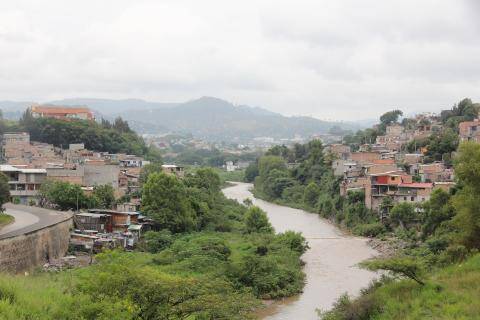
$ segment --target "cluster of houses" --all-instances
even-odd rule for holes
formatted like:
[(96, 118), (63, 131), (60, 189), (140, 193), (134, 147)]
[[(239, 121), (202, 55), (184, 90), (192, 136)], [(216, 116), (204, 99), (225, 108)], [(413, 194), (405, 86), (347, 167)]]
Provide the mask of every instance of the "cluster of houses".
[[(138, 193), (140, 171), (150, 162), (138, 156), (119, 153), (115, 154), (87, 150), (83, 144), (70, 144), (68, 149), (57, 148), (50, 144), (30, 141), (30, 135), (26, 132), (3, 133), (1, 144), (1, 160), (0, 171), (8, 177), (12, 200), (17, 203), (27, 205), (38, 205), (39, 190), (45, 181), (61, 181), (79, 185), (86, 194), (92, 192), (95, 186), (108, 184), (112, 186), (117, 198), (128, 195), (129, 202), (118, 204), (115, 210), (92, 210), (86, 213), (76, 213), (74, 219), (75, 231), (72, 235), (72, 243), (76, 245), (95, 246), (110, 246), (121, 245), (125, 247), (132, 246), (144, 230), (148, 230), (153, 222), (139, 213), (140, 201)], [(87, 108), (82, 107), (74, 108), (51, 106), (32, 106), (30, 109), (34, 117), (50, 117), (67, 121), (71, 119), (94, 120), (92, 112)], [(174, 165), (162, 165), (164, 173), (183, 176), (184, 172), (183, 167)]]
[[(382, 215), (386, 214), (389, 210), (381, 204), (389, 203), (394, 204), (402, 202), (408, 202), (414, 204), (418, 204), (429, 200), (433, 190), (439, 188), (447, 191), (454, 186), (454, 170), (441, 161), (430, 163), (424, 163), (425, 148), (420, 148), (414, 153), (407, 153), (405, 144), (417, 139), (425, 138), (437, 130), (441, 129), (441, 124), (437, 116), (430, 114), (417, 115), (414, 124), (407, 128), (399, 124), (394, 124), (387, 126), (385, 135), (377, 137), (376, 141), (369, 144), (362, 145), (357, 152), (352, 152), (349, 146), (342, 144), (332, 144), (327, 147), (327, 152), (333, 154), (332, 168), (335, 175), (342, 178), (340, 192), (344, 197), (349, 191), (358, 190), (364, 191), (366, 207), (375, 211)], [(480, 122), (476, 120), (471, 122), (464, 122), (460, 124), (460, 140), (477, 140), (477, 126), (480, 126)], [(387, 197), (392, 201), (384, 201)]]

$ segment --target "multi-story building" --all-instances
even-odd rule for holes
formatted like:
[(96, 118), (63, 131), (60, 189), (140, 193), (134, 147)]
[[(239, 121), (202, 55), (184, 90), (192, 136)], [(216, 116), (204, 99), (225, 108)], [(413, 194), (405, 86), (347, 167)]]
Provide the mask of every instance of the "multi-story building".
[(6, 175), (9, 179), (8, 183), (10, 187), (10, 194), (13, 199), (17, 199), (22, 204), (28, 204), (32, 201), (35, 201), (42, 183), (44, 182), (47, 174), (45, 169), (30, 169), (8, 165), (0, 165), (0, 171)]
[(400, 171), (396, 171), (390, 172), (369, 175), (367, 181), (365, 188), (365, 203), (366, 207), (378, 212), (386, 197), (388, 197), (395, 203), (405, 202), (420, 203), (429, 200), (434, 184), (432, 183), (416, 183), (412, 181), (412, 177), (404, 172)]
[(473, 120), (475, 121), (469, 121), (461, 122), (459, 125), (459, 132), (460, 140), (463, 141), (471, 141), (480, 142), (480, 120), (478, 119)]
[(75, 119), (86, 120), (94, 120), (94, 116), (92, 111), (87, 107), (72, 107), (49, 105), (34, 105), (29, 108), (33, 117), (50, 118), (65, 120)]

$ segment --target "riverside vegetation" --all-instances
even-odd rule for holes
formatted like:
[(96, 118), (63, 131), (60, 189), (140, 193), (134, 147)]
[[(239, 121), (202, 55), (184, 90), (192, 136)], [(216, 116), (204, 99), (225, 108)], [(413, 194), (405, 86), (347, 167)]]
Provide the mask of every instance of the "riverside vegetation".
[[(221, 180), (212, 169), (199, 169), (193, 174), (188, 174), (183, 180), (151, 169), (144, 177), (142, 196), (143, 213), (154, 219), (160, 231), (146, 233), (145, 240), (136, 252), (111, 251), (97, 255), (95, 264), (82, 269), (75, 269), (52, 273), (40, 272), (28, 277), (0, 275), (0, 313), (3, 319), (225, 319), (249, 319), (253, 310), (261, 305), (260, 299), (271, 299), (294, 295), (300, 292), (305, 284), (300, 257), (307, 248), (305, 240), (299, 233), (291, 232), (275, 234), (264, 212), (256, 207), (242, 205), (235, 201), (226, 199), (220, 191)], [(51, 187), (44, 192), (53, 202), (59, 194)], [(65, 209), (72, 204), (67, 200)]]
[[(364, 206), (364, 195), (360, 192), (349, 192), (345, 198), (339, 195), (339, 180), (333, 176), (330, 166), (331, 156), (324, 153), (321, 141), (312, 141), (304, 145), (297, 144), (292, 148), (278, 146), (271, 149), (246, 170), (245, 181), (254, 182), (254, 193), (258, 197), (281, 204), (316, 212), (359, 235), (380, 238), (403, 243), (395, 256), (363, 262), (361, 266), (370, 270), (385, 270), (384, 275), (365, 289), (358, 298), (353, 299), (347, 295), (341, 296), (332, 310), (318, 313), (324, 320), (403, 319), (480, 319), (480, 253), (480, 206), (478, 202), (480, 195), (480, 143), (466, 142), (459, 145), (456, 157), (452, 158), (458, 185), (449, 192), (438, 189), (434, 191), (430, 199), (416, 208), (412, 204), (404, 203), (394, 205), (386, 221), (380, 221), (376, 215)], [(427, 139), (436, 153), (432, 153), (432, 159), (437, 158), (436, 154), (452, 153), (458, 145), (457, 129), (449, 127), (443, 132), (439, 132)], [(445, 116), (445, 123), (452, 123), (451, 117)], [(463, 115), (452, 116), (464, 119)], [(474, 110), (478, 117), (478, 107)]]

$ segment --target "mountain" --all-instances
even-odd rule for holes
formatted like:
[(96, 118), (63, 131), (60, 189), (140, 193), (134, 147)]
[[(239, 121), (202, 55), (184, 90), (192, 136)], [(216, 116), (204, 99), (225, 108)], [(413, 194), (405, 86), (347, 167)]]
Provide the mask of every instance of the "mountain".
[(258, 107), (236, 106), (224, 100), (210, 97), (202, 97), (202, 98), (171, 106), (141, 110), (129, 110), (117, 114), (127, 120), (139, 123), (148, 123), (167, 128), (172, 132), (190, 133), (197, 137), (213, 141), (222, 141), (247, 140), (257, 137), (292, 138), (296, 135), (307, 137), (315, 134), (326, 133), (332, 126), (338, 126), (347, 129), (356, 130), (360, 126), (338, 122), (329, 122), (309, 117), (288, 117)]
[[(307, 137), (312, 135), (328, 133), (329, 129), (335, 126), (347, 130), (354, 130), (361, 129), (361, 125), (353, 123), (323, 121), (310, 117), (289, 117), (258, 107), (252, 107), (244, 105), (234, 105), (224, 100), (211, 97), (204, 97), (183, 103), (166, 103), (152, 102), (136, 99), (117, 100), (103, 99), (87, 99), (81, 98), (50, 101), (49, 104), (73, 106), (83, 105), (91, 108), (95, 113), (98, 120), (102, 117), (111, 120), (119, 115), (130, 123), (131, 127), (140, 133), (190, 133), (196, 137), (212, 141), (246, 141), (257, 137), (292, 138), (296, 135)], [(13, 102), (0, 102), (0, 108), (9, 113), (8, 119), (13, 111), (16, 119), (33, 102)]]
[(24, 101), (0, 101), (0, 110), (2, 110), (3, 116), (3, 117), (7, 119), (16, 120), (20, 119), (20, 118), (25, 110), (33, 104), (34, 104), (34, 102)]
[(179, 104), (177, 103), (168, 103), (150, 102), (139, 99), (128, 99), (118, 100), (106, 99), (84, 98), (75, 98), (71, 99), (66, 99), (51, 101), (47, 103), (56, 105), (77, 106), (87, 106), (94, 110), (106, 115), (111, 114), (123, 112), (129, 110), (135, 110), (154, 109), (168, 107), (172, 107)]

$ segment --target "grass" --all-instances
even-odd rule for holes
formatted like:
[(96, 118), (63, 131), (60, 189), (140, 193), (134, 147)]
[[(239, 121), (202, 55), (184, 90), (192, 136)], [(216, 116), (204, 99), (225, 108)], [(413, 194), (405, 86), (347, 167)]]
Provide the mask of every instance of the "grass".
[(411, 281), (406, 280), (390, 283), (377, 289), (374, 294), (382, 306), (382, 313), (374, 318), (378, 320), (388, 320), (440, 319), (480, 319), (480, 255), (478, 254), (463, 263), (451, 266), (434, 273), (425, 286), (420, 286)]
[(14, 222), (14, 217), (4, 213), (0, 213), (0, 228), (1, 228)]

